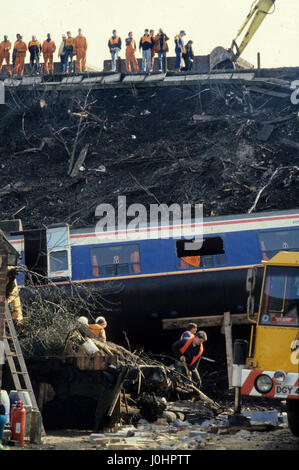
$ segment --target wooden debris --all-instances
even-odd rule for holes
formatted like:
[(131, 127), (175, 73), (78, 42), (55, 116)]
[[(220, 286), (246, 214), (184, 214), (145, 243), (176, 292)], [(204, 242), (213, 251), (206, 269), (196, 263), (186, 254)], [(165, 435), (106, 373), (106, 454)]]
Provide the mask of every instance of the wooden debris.
[(70, 174), (71, 177), (73, 177), (77, 176), (80, 170), (80, 168), (83, 164), (88, 152), (89, 144), (86, 144), (82, 150), (81, 151), (77, 160), (74, 165), (72, 170)]

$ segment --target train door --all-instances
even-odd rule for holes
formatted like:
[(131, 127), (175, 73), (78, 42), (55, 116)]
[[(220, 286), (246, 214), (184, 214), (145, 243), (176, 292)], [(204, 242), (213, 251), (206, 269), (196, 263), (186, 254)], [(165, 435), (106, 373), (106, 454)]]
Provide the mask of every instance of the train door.
[(47, 274), (48, 278), (53, 280), (70, 279), (72, 274), (71, 265), (71, 258), (70, 241), (69, 226), (66, 224), (60, 224), (49, 227), (46, 231), (47, 251)]
[(38, 230), (23, 231), (25, 249), (24, 250), (24, 262), (27, 269), (25, 275), (25, 285), (37, 284), (41, 284), (45, 283), (45, 279), (47, 275), (47, 253), (46, 234), (46, 230), (42, 230), (38, 229)]

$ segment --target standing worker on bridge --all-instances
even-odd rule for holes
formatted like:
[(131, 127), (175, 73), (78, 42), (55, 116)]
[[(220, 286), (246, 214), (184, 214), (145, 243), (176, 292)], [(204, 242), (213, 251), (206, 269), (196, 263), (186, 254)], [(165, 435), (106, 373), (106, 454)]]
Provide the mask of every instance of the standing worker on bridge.
[(67, 70), (69, 58), (70, 60), (70, 70), (68, 71), (73, 72), (74, 70), (74, 64), (73, 60), (74, 52), (74, 39), (71, 35), (71, 33), (69, 30), (67, 33), (67, 36), (65, 44), (65, 54), (66, 70)]
[(126, 47), (126, 70), (129, 74), (131, 71), (131, 62), (132, 62), (135, 72), (138, 72), (138, 64), (135, 56), (136, 48), (136, 43), (133, 37), (133, 33), (129, 31), (128, 35), (128, 39), (127, 37), (125, 41)]
[(118, 36), (117, 35), (117, 31), (113, 29), (112, 34), (112, 35), (108, 42), (108, 46), (110, 50), (112, 62), (111, 69), (111, 71), (115, 72), (116, 70), (116, 62), (118, 58), (119, 53), (121, 49), (122, 42), (120, 37)]
[(181, 69), (183, 70), (181, 71), (191, 71), (193, 64), (194, 60), (194, 56), (193, 47), (192, 48), (193, 41), (191, 40), (189, 40), (184, 48), (182, 55), (183, 58), (185, 63), (185, 67)]
[(143, 72), (150, 73), (151, 67), (152, 58), (151, 51), (153, 49), (154, 45), (154, 40), (152, 36), (150, 36), (149, 31), (148, 29), (145, 29), (144, 34), (141, 38), (140, 41), (139, 46), (139, 50), (142, 50), (142, 68)]
[(87, 40), (85, 36), (82, 33), (82, 28), (78, 29), (78, 34), (74, 41), (74, 50), (76, 54), (76, 72), (86, 72), (86, 54), (88, 46)]
[(175, 69), (176, 71), (180, 71), (181, 69), (181, 64), (182, 56), (184, 48), (184, 42), (183, 38), (186, 34), (184, 30), (181, 30), (179, 34), (176, 35), (174, 39), (175, 43), (175, 50), (176, 56)]
[(41, 50), (41, 45), (39, 41), (37, 40), (36, 36), (32, 35), (32, 39), (28, 44), (28, 49), (30, 53), (30, 58), (31, 72), (36, 72), (36, 74), (39, 70), (39, 61)]
[(47, 39), (43, 42), (42, 49), (44, 60), (44, 73), (46, 74), (50, 73), (53, 74), (54, 72), (54, 66), (53, 55), (56, 50), (56, 46), (55, 42), (51, 39), (51, 36), (49, 32), (47, 35)]
[(164, 33), (162, 29), (160, 28), (158, 33), (154, 38), (154, 48), (156, 53), (158, 53), (159, 68), (159, 72), (163, 72), (161, 71), (167, 72), (166, 55), (169, 50), (169, 48), (167, 42), (169, 40), (168, 36)]
[(22, 77), (24, 72), (25, 58), (27, 50), (27, 46), (23, 39), (21, 35), (20, 34), (18, 39), (14, 44), (14, 48), (16, 52), (16, 56), (14, 70), (14, 74), (17, 75), (18, 73)]
[(10, 61), (10, 55), (11, 43), (8, 39), (8, 35), (4, 35), (4, 39), (0, 44), (0, 74), (2, 70), (2, 66), (4, 59), (6, 62), (6, 66), (8, 74), (11, 76), (12, 74), (11, 68), (9, 63)]
[(203, 344), (207, 339), (207, 334), (203, 331), (198, 331), (194, 336), (186, 339), (181, 339), (174, 343), (172, 347), (174, 355), (177, 360), (176, 367), (180, 372), (184, 372), (199, 386), (201, 386), (201, 379), (199, 374), (198, 369), (199, 362), (203, 352)]

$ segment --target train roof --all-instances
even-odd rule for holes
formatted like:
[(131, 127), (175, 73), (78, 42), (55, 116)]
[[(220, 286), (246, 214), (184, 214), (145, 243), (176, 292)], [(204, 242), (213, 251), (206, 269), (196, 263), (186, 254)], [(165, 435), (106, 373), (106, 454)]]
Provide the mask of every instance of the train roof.
[[(252, 219), (280, 217), (286, 217), (290, 216), (290, 218), (294, 217), (299, 219), (299, 208), (297, 209), (277, 211), (274, 210), (248, 214), (238, 214), (226, 215), (203, 217), (203, 223), (206, 224), (218, 222), (235, 221), (247, 219)], [(72, 232), (88, 233), (92, 230), (94, 230), (94, 225), (89, 226), (72, 228), (71, 229)], [(181, 225), (181, 220), (178, 221), (173, 221), (171, 224), (171, 221), (169, 225)], [(193, 218), (190, 223), (194, 223), (196, 222)], [(145, 227), (150, 227), (150, 224), (146, 224)], [(117, 230), (117, 227), (114, 229)]]

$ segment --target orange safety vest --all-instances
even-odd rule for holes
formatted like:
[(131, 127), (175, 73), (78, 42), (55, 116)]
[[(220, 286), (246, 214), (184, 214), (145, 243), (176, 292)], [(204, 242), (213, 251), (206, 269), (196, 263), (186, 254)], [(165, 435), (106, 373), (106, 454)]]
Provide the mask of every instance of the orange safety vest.
[(146, 42), (149, 42), (151, 45), (152, 41), (152, 36), (145, 37), (147, 36), (143, 35), (141, 40), (142, 42), (142, 44)]
[(97, 324), (88, 324), (88, 326), (91, 330), (96, 336), (99, 336), (100, 333), (104, 328)]
[(118, 44), (119, 40), (119, 37), (118, 36), (114, 37), (112, 36), (109, 41), (111, 45), (116, 44)]
[[(178, 350), (181, 352), (182, 356), (189, 347), (193, 341), (193, 336), (186, 341), (186, 343)], [(203, 344), (200, 345), (200, 350), (198, 354), (192, 358), (191, 363), (188, 365), (191, 366), (199, 359), (202, 354), (203, 350)]]
[(40, 42), (36, 40), (37, 41), (30, 41), (28, 45), (28, 48), (32, 46), (37, 46), (39, 49), (40, 45)]
[(69, 37), (66, 39), (65, 46), (67, 47), (74, 46), (74, 41), (75, 41), (73, 37)]

